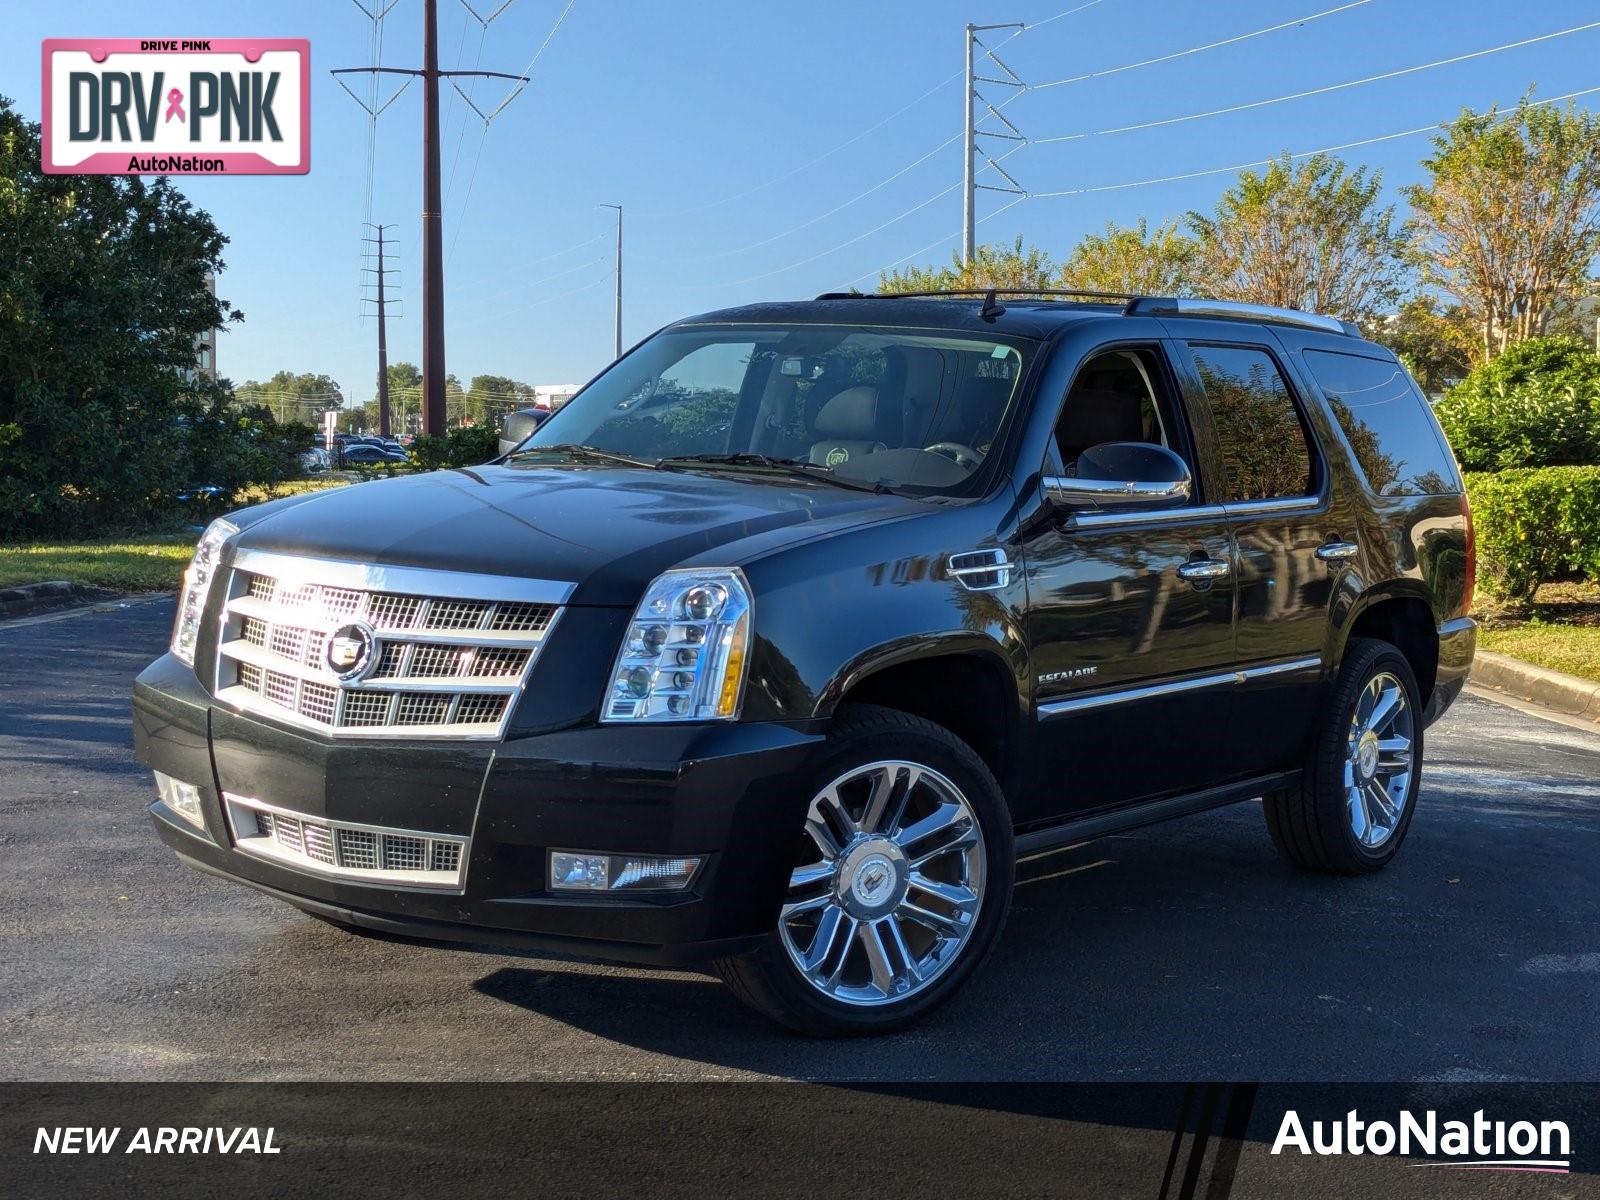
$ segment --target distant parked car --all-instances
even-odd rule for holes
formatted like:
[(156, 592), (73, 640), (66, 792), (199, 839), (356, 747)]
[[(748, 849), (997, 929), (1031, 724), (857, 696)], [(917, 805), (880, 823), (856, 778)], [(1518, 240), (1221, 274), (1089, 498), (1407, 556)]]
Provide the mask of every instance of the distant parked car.
[(309, 474), (319, 473), (328, 469), (332, 463), (327, 451), (318, 447), (310, 447), (299, 456), (302, 469)]
[(409, 462), (409, 456), (402, 450), (397, 447), (392, 449), (379, 444), (361, 442), (348, 444), (343, 451), (342, 460), (345, 465), (364, 465), (403, 464)]

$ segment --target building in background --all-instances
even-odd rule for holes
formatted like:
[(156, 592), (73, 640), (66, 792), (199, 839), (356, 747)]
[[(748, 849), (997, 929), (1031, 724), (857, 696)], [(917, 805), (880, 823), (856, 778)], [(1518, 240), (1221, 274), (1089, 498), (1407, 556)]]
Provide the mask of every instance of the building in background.
[(534, 406), (555, 410), (561, 408), (583, 385), (534, 385), (532, 389)]
[[(216, 360), (217, 344), (217, 328), (212, 328), (196, 336), (195, 341), (195, 365), (184, 373), (190, 381), (202, 379), (212, 382), (217, 381), (218, 375)], [(204, 279), (208, 292), (215, 297), (215, 276), (208, 273)]]

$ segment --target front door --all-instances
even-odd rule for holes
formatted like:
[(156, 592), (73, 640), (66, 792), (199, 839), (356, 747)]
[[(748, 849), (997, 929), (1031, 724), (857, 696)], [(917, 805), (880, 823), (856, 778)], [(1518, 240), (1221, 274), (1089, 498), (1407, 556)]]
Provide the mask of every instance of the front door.
[(1196, 493), (1185, 507), (1159, 510), (1044, 510), (1024, 544), (1028, 591), (1027, 623), (1038, 735), (1031, 816), (1052, 817), (1095, 811), (1197, 788), (1210, 781), (1216, 743), (1227, 734), (1233, 680), (1235, 583), (1225, 513), (1206, 496), (1166, 348), (1159, 342), (1098, 350), (1082, 365), (1062, 403), (1045, 474), (1071, 474), (1081, 451), (1106, 442), (1146, 441), (1164, 445), (1185, 459), (1195, 477)]

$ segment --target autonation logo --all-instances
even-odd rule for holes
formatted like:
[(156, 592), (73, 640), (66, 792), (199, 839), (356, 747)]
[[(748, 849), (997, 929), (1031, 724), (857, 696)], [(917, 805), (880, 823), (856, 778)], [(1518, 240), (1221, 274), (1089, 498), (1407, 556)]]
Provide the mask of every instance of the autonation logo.
[(1441, 1160), (1413, 1165), (1460, 1169), (1565, 1174), (1570, 1171), (1570, 1130), (1564, 1121), (1505, 1121), (1487, 1119), (1483, 1110), (1474, 1112), (1471, 1121), (1441, 1120), (1433, 1109), (1419, 1116), (1403, 1109), (1394, 1120), (1365, 1121), (1354, 1108), (1338, 1121), (1312, 1120), (1308, 1129), (1295, 1109), (1285, 1112), (1271, 1152), (1276, 1155), (1295, 1150), (1306, 1156), (1374, 1155), (1422, 1156)]

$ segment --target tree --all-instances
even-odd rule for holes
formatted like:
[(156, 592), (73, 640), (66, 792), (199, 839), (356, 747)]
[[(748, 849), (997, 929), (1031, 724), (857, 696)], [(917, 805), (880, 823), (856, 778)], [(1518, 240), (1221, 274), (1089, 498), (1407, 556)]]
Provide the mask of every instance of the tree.
[(194, 378), (197, 336), (241, 316), (215, 297), (206, 280), (222, 272), (225, 238), (207, 213), (195, 207), (165, 179), (107, 175), (49, 175), (42, 173), (39, 125), (26, 121), (0, 97), (0, 540), (83, 531), (143, 520), (167, 508), (197, 467), (188, 435), (193, 423), (214, 413), (226, 399), (218, 386)]
[(280, 370), (265, 382), (247, 381), (233, 389), (240, 403), (266, 408), (280, 424), (296, 421), (318, 426), (324, 411), (341, 408), (345, 398), (338, 383), (325, 374), (302, 373)]
[(994, 288), (998, 290), (1049, 288), (1057, 267), (1043, 249), (1025, 246), (1020, 233), (1011, 245), (993, 244), (976, 247), (971, 265), (962, 265), (959, 254), (954, 254), (949, 267), (915, 267), (880, 276), (878, 291), (888, 293)]
[(523, 403), (522, 398), (530, 389), (509, 377), (487, 374), (472, 376), (467, 392), (467, 409), (472, 412), (475, 426), (494, 426), (498, 418)]
[(1471, 368), (1476, 335), (1472, 322), (1458, 305), (1445, 306), (1434, 296), (1418, 296), (1410, 299), (1394, 314), (1373, 325), (1368, 331), (1370, 337), (1393, 350), (1399, 356), (1425, 393), (1431, 396), (1439, 395), (1465, 378)]
[(1110, 222), (1103, 233), (1086, 235), (1075, 248), (1060, 272), (1061, 287), (1122, 294), (1167, 296), (1193, 294), (1191, 279), (1196, 243), (1182, 233), (1176, 220), (1150, 230), (1143, 216), (1133, 227), (1119, 227)]
[(1320, 312), (1356, 322), (1370, 322), (1400, 299), (1406, 276), (1404, 232), (1396, 226), (1393, 206), (1380, 206), (1381, 173), (1361, 168), (1352, 170), (1336, 158), (1319, 153), (1297, 164), (1287, 154), (1260, 174), (1244, 171), (1236, 184), (1222, 195), (1212, 216), (1191, 211), (1187, 224), (1198, 242), (1193, 262), (1195, 285), (1202, 293), (1216, 297)]
[(1403, 189), (1412, 206), (1424, 280), (1463, 307), (1477, 329), (1476, 354), (1480, 361), (1494, 357), (1515, 342), (1551, 332), (1551, 323), (1590, 288), (1590, 268), (1600, 245), (1600, 119), (1569, 104), (1564, 109), (1531, 102), (1531, 91), (1510, 114), (1464, 112), (1433, 141), (1433, 155), (1424, 161), (1428, 182)]

